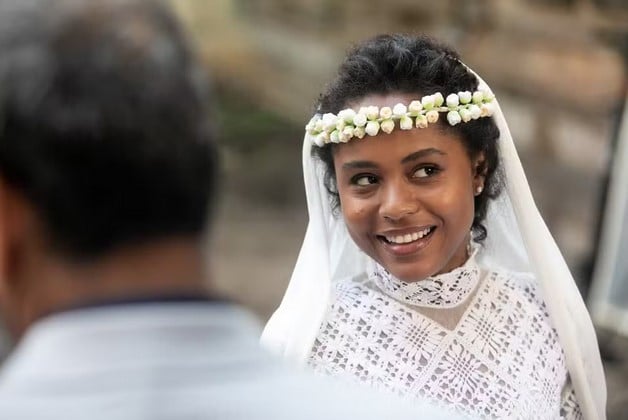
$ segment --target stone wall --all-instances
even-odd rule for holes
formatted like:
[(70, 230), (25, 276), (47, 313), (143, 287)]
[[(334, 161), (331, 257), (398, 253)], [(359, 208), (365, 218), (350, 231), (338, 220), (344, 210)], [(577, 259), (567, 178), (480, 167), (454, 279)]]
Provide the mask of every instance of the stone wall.
[(576, 274), (591, 254), (596, 232), (601, 189), (608, 166), (610, 145), (618, 110), (626, 95), (626, 52), (628, 48), (628, 2), (621, 0), (390, 0), (383, 2), (369, 2), (362, 0), (212, 0), (210, 8), (205, 0), (173, 0), (196, 38), (217, 81), (241, 92), (259, 105), (275, 110), (299, 124), (306, 122), (318, 93), (333, 74), (345, 51), (351, 43), (378, 33), (395, 31), (428, 33), (443, 39), (458, 49), (466, 62), (483, 76), (497, 93), (524, 161), (538, 204)]

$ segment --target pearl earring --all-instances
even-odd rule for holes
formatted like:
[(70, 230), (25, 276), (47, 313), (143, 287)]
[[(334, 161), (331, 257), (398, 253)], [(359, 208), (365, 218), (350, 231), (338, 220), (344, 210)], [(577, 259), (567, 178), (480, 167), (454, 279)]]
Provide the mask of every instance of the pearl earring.
[(480, 195), (482, 193), (483, 189), (483, 187), (482, 186), (478, 186), (476, 189), (476, 195)]

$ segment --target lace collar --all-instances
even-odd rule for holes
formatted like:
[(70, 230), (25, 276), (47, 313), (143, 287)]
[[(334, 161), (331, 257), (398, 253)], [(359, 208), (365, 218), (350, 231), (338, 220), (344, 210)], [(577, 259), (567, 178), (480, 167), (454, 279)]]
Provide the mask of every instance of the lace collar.
[(369, 269), (369, 277), (382, 292), (403, 303), (424, 307), (439, 308), (453, 308), (466, 300), (478, 284), (480, 276), (480, 269), (476, 261), (476, 255), (478, 250), (470, 245), (469, 250), (470, 256), (465, 264), (449, 272), (427, 278), (418, 282), (407, 283), (395, 277), (379, 264), (372, 260)]

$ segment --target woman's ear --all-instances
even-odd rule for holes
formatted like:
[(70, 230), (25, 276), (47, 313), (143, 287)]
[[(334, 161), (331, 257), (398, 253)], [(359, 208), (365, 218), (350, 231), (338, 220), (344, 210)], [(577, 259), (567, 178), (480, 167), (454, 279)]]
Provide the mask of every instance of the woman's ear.
[(472, 162), (473, 166), (473, 181), (474, 195), (479, 196), (484, 189), (485, 182), (487, 171), (486, 156), (484, 152), (480, 152)]

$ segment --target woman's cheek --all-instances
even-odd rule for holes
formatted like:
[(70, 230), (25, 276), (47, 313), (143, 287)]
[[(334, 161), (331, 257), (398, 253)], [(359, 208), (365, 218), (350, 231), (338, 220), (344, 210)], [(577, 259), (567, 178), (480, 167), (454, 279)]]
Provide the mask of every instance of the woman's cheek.
[(443, 216), (444, 219), (448, 219), (452, 221), (457, 221), (461, 224), (467, 225), (468, 223), (469, 229), (473, 219), (474, 209), (474, 205), (473, 194), (468, 189), (458, 189), (449, 191), (443, 195), (440, 204), (440, 212)]
[(354, 225), (363, 225), (368, 222), (366, 221), (368, 211), (366, 203), (362, 203), (358, 200), (352, 199), (354, 200), (346, 200), (342, 206), (344, 218), (347, 224)]
[(372, 220), (373, 214), (372, 205), (362, 200), (350, 200), (352, 201), (345, 202), (342, 208), (343, 215), (348, 232), (355, 243), (364, 251), (368, 253), (372, 246), (369, 239), (372, 232), (373, 232), (376, 221)]

